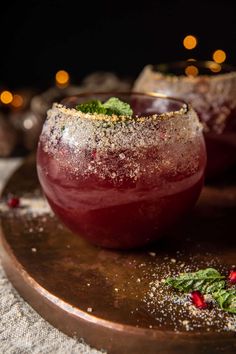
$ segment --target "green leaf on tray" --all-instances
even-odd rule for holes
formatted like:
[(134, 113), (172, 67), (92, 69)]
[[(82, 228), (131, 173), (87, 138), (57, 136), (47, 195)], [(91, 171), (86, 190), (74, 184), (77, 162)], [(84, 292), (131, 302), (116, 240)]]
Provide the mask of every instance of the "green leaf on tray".
[(208, 268), (204, 270), (200, 270), (196, 272), (188, 273), (184, 273), (175, 278), (171, 277), (166, 279), (165, 283), (171, 286), (180, 291), (187, 292), (198, 290), (204, 294), (211, 294), (215, 292), (224, 288), (225, 286), (225, 277), (220, 274), (216, 269), (212, 268)]
[(221, 289), (211, 295), (213, 296), (213, 297), (216, 301), (222, 310), (232, 313), (236, 314), (236, 289)]

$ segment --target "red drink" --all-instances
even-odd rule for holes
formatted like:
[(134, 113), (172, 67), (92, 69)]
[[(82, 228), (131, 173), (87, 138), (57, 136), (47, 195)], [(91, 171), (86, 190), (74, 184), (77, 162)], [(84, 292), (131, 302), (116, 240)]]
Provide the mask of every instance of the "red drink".
[(135, 85), (135, 90), (146, 91), (152, 91), (162, 93), (183, 99), (192, 104), (203, 124), (207, 151), (207, 168), (206, 173), (207, 177), (214, 177), (224, 171), (229, 167), (236, 163), (236, 69), (227, 65), (220, 65), (213, 62), (206, 62), (189, 61), (176, 63), (160, 65), (155, 67), (147, 66), (142, 72)]
[[(202, 188), (205, 164), (205, 148), (200, 126), (196, 114), (192, 110), (185, 107), (181, 109), (183, 103), (139, 94), (125, 97), (130, 101), (139, 118), (112, 121), (111, 117), (99, 119), (68, 108), (57, 105), (49, 113), (40, 140), (38, 150), (38, 175), (45, 194), (53, 210), (70, 229), (95, 244), (111, 248), (128, 248), (139, 247), (157, 239), (165, 231), (190, 210), (195, 203)], [(171, 105), (178, 108), (177, 113), (162, 114), (162, 116), (150, 116), (150, 111), (160, 113)]]

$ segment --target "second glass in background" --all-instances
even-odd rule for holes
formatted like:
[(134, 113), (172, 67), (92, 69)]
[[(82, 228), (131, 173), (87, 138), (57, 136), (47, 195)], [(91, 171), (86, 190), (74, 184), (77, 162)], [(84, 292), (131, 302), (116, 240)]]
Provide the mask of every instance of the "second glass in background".
[(135, 91), (150, 91), (163, 93), (169, 96), (177, 97), (191, 103), (194, 108), (197, 112), (204, 127), (204, 132), (206, 143), (208, 159), (206, 176), (209, 178), (215, 177), (236, 163), (236, 69), (227, 65), (222, 65), (208, 61), (204, 62), (192, 61), (187, 61), (168, 64), (163, 64), (155, 66), (149, 65), (145, 67), (136, 81), (134, 88)]

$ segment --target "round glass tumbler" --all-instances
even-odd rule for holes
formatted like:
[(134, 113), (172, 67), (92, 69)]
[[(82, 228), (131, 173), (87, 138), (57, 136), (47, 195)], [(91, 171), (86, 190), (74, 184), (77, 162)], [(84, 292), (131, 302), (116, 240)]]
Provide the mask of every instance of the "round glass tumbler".
[[(194, 205), (200, 193), (203, 184), (206, 155), (202, 127), (194, 110), (182, 101), (163, 97), (156, 94), (128, 93), (95, 93), (82, 95), (65, 100), (62, 104), (54, 104), (48, 113), (39, 141), (37, 157), (37, 167), (39, 179), (44, 192), (54, 212), (69, 229), (95, 244), (109, 248), (125, 249), (139, 247), (156, 240), (172, 225), (189, 211)], [(83, 113), (73, 108), (76, 104), (93, 99), (107, 100), (113, 95), (130, 104), (134, 112), (132, 117)]]
[(229, 167), (236, 163), (236, 68), (226, 65), (221, 65), (214, 62), (207, 61), (203, 62), (199, 61), (188, 61), (152, 66), (146, 66), (135, 83), (134, 89), (137, 91), (151, 91), (158, 92), (183, 99), (191, 104), (198, 114), (200, 119), (203, 124), (207, 151), (207, 165), (206, 176), (211, 178), (218, 175)]

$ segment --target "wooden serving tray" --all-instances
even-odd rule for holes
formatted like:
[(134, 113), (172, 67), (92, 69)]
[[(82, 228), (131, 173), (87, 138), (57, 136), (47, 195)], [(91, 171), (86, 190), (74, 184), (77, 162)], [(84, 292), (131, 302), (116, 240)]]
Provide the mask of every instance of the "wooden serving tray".
[[(223, 353), (232, 354), (236, 352), (236, 340), (234, 324), (234, 317), (214, 309), (193, 311), (193, 307), (187, 300), (183, 303), (178, 302), (172, 291), (163, 285), (162, 279), (171, 274), (213, 266), (223, 272), (229, 270), (236, 262), (236, 170), (222, 182), (204, 188), (199, 203), (191, 215), (184, 222), (169, 233), (156, 245), (139, 251), (119, 252), (99, 248), (89, 244), (63, 227), (57, 219), (48, 212), (47, 206), (43, 200), (36, 174), (35, 159), (31, 156), (11, 177), (4, 191), (0, 209), (2, 229), (1, 238), (1, 254), (4, 268), (11, 282), (28, 303), (43, 317), (59, 329), (71, 336), (82, 337), (89, 344), (97, 348), (106, 350), (110, 353), (161, 354), (184, 353)], [(5, 199), (10, 192), (21, 197), (21, 207), (15, 210), (6, 208)]]

